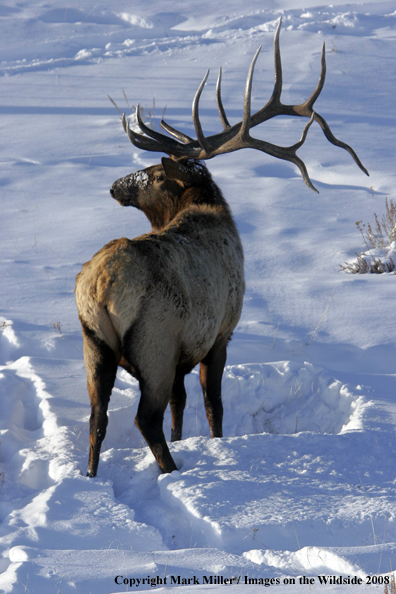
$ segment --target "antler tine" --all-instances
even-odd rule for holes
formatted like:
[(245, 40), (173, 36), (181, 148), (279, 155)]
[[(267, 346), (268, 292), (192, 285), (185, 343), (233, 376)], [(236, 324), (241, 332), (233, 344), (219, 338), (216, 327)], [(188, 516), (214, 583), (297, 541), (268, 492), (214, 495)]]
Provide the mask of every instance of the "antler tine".
[(278, 25), (276, 31), (274, 39), (274, 57), (275, 75), (275, 79), (273, 92), (270, 101), (274, 101), (278, 104), (280, 104), (280, 98), (282, 89), (283, 81), (280, 48), (280, 33), (282, 21), (282, 17), (280, 17)]
[(161, 120), (161, 124), (160, 124), (163, 129), (174, 137), (186, 144), (189, 143), (193, 143), (194, 141), (195, 140), (183, 133), (184, 132), (179, 131), (168, 124), (163, 120)]
[(317, 193), (319, 193), (315, 186), (313, 185), (311, 181), (305, 164), (300, 157), (299, 158), (296, 154), (297, 149), (300, 148), (305, 141), (310, 127), (315, 119), (315, 112), (313, 112), (311, 117), (309, 121), (304, 128), (302, 135), (299, 141), (294, 145), (290, 147), (290, 151), (293, 151), (295, 159), (293, 161), (299, 168), (302, 174), (303, 179), (308, 187)]
[(242, 141), (247, 141), (249, 137), (250, 120), (251, 112), (251, 98), (252, 86), (253, 80), (254, 68), (262, 46), (260, 46), (257, 51), (251, 63), (248, 73), (245, 90), (243, 119), (239, 135)]
[(220, 66), (216, 87), (216, 97), (217, 105), (221, 121), (223, 125), (224, 130), (230, 127), (230, 125), (225, 112), (222, 101), (221, 96), (221, 87), (222, 73), (222, 69)]
[(170, 142), (171, 143), (175, 142), (174, 140), (163, 135), (148, 127), (144, 122), (141, 116), (140, 104), (138, 104), (136, 108), (136, 119), (139, 127), (142, 132), (148, 136), (161, 143), (165, 141), (166, 143)]
[[(194, 98), (192, 110), (193, 110), (193, 120), (197, 135), (197, 139), (199, 144), (205, 151), (209, 153), (211, 149), (203, 133), (201, 124), (200, 123), (198, 110), (200, 97), (210, 71), (208, 70)], [(219, 73), (216, 86), (216, 99), (220, 117), (224, 130), (231, 127), (227, 118), (222, 101), (221, 92), (222, 68), (220, 67)], [(162, 119), (161, 123), (161, 127), (174, 137), (186, 144), (196, 144), (196, 141), (182, 132), (174, 128)]]
[(299, 169), (302, 175), (304, 181), (308, 187), (316, 193), (320, 193), (317, 189), (312, 183), (309, 176), (308, 171), (304, 162), (303, 162), (301, 158), (296, 155), (293, 155), (295, 156), (287, 160), (289, 160), (295, 164)]
[(328, 141), (334, 145), (344, 149), (351, 155), (355, 162), (364, 173), (369, 177), (369, 172), (363, 165), (352, 147), (336, 138), (331, 131), (331, 130), (325, 119), (321, 116), (315, 112), (315, 119), (321, 127)]
[(319, 96), (323, 88), (325, 82), (326, 72), (325, 44), (325, 41), (322, 46), (321, 59), (321, 70), (319, 78), (317, 85), (315, 89), (311, 95), (300, 107), (305, 108), (312, 111), (314, 103)]
[(122, 124), (124, 129), (127, 133), (129, 138), (132, 143), (139, 148), (150, 151), (164, 152), (170, 155), (180, 156), (183, 151), (183, 145), (171, 138), (169, 138), (151, 129), (145, 125), (141, 117), (140, 110), (140, 105), (138, 104), (136, 108), (136, 119), (140, 129), (145, 135), (134, 132), (128, 122), (124, 113), (122, 117)]
[(203, 132), (199, 117), (199, 102), (203, 89), (205, 85), (211, 69), (208, 69), (197, 91), (193, 101), (192, 108), (192, 115), (194, 127), (196, 132), (197, 138), (199, 144), (208, 155), (212, 152), (209, 144), (203, 133)]
[(276, 30), (274, 38), (274, 67), (275, 71), (273, 91), (271, 97), (265, 106), (251, 116), (251, 123), (250, 127), (253, 127), (283, 112), (285, 108), (280, 100), (283, 83), (283, 79), (281, 59), (280, 48), (280, 33), (282, 21), (282, 17), (280, 17)]
[(275, 145), (259, 139), (253, 138), (250, 135), (246, 143), (235, 146), (232, 150), (236, 150), (239, 148), (245, 148), (249, 147), (266, 153), (280, 159), (290, 161), (298, 167), (307, 186), (318, 194), (318, 191), (312, 183), (311, 181), (305, 164), (300, 157), (297, 156), (296, 152), (302, 145), (305, 141), (308, 131), (314, 120), (316, 114), (313, 113), (309, 121), (304, 128), (302, 135), (299, 141), (293, 145), (286, 147)]

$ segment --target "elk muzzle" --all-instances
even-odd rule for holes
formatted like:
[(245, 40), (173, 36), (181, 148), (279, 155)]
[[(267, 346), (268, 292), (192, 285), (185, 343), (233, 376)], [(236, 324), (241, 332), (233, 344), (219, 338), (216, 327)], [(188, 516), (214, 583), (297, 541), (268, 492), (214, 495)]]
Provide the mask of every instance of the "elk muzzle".
[(140, 189), (146, 188), (149, 182), (149, 175), (143, 170), (131, 174), (115, 181), (110, 189), (110, 193), (113, 198), (123, 206), (133, 206), (138, 207), (138, 197)]

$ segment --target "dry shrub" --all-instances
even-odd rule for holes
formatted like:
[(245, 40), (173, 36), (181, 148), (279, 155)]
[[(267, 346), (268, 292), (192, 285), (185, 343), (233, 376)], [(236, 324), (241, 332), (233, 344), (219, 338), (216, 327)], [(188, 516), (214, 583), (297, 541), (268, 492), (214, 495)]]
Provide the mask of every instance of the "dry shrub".
[(393, 572), (391, 575), (389, 587), (388, 586), (386, 583), (384, 589), (384, 594), (396, 594), (396, 585), (395, 576)]
[(386, 199), (386, 212), (381, 219), (374, 212), (375, 221), (374, 230), (370, 222), (367, 226), (360, 221), (356, 221), (356, 225), (362, 236), (367, 249), (360, 254), (356, 254), (357, 259), (353, 262), (340, 265), (344, 271), (355, 274), (374, 273), (379, 274), (387, 272), (393, 272), (396, 267), (392, 254), (396, 250), (396, 246), (392, 245), (396, 240), (396, 203), (392, 200)]

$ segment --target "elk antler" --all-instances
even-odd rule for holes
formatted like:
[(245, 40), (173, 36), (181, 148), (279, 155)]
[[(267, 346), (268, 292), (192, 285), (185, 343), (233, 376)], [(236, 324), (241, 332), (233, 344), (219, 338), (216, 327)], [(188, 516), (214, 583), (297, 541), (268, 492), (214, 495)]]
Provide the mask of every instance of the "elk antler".
[[(231, 126), (228, 121), (221, 99), (221, 83), (222, 71), (220, 67), (216, 90), (216, 96), (219, 115), (224, 128), (222, 132), (208, 137), (204, 136), (199, 117), (199, 100), (209, 74), (208, 70), (197, 91), (192, 104), (192, 117), (196, 135), (196, 140), (177, 130), (162, 120), (161, 125), (173, 138), (157, 132), (145, 125), (141, 117), (139, 104), (136, 109), (136, 117), (139, 128), (145, 135), (134, 132), (130, 127), (124, 113), (122, 117), (123, 127), (132, 143), (139, 148), (150, 151), (164, 152), (176, 158), (209, 159), (217, 155), (235, 151), (244, 148), (254, 148), (280, 159), (290, 161), (299, 167), (303, 178), (308, 187), (317, 192), (310, 179), (304, 162), (295, 154), (305, 141), (309, 128), (314, 120), (318, 122), (329, 142), (348, 151), (363, 172), (369, 174), (351, 147), (334, 136), (324, 118), (313, 110), (313, 106), (324, 85), (326, 72), (325, 51), (325, 44), (323, 44), (321, 59), (321, 71), (318, 83), (312, 94), (304, 103), (295, 105), (284, 105), (280, 99), (282, 88), (282, 71), (279, 41), (281, 22), (280, 18), (274, 39), (275, 81), (272, 97), (263, 108), (251, 115), (251, 95), (254, 69), (261, 47), (257, 51), (251, 63), (247, 77), (244, 100), (243, 118), (241, 122)], [(290, 115), (310, 118), (304, 129), (300, 140), (292, 146), (282, 147), (250, 136), (250, 129), (278, 115)]]

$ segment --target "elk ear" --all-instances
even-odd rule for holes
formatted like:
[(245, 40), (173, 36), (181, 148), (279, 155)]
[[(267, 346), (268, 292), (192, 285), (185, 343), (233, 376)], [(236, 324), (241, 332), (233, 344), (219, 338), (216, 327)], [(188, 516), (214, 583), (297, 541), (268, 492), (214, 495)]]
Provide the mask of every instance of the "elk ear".
[(166, 175), (169, 180), (173, 180), (184, 185), (187, 183), (190, 177), (187, 168), (180, 163), (170, 158), (164, 157), (161, 160)]

